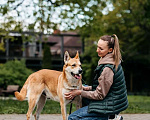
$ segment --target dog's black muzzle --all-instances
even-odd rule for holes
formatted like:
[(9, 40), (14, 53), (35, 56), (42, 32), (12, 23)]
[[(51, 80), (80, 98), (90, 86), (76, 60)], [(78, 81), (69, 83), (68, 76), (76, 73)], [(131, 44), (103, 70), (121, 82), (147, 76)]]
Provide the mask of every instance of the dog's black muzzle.
[(82, 74), (83, 72), (81, 68), (78, 72), (80, 73), (78, 74)]

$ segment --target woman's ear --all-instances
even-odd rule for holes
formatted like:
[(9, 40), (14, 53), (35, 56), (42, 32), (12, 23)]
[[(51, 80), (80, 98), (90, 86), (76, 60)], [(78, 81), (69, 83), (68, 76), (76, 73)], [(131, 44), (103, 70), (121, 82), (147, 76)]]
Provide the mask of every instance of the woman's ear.
[(112, 53), (113, 52), (113, 48), (109, 48), (109, 53)]

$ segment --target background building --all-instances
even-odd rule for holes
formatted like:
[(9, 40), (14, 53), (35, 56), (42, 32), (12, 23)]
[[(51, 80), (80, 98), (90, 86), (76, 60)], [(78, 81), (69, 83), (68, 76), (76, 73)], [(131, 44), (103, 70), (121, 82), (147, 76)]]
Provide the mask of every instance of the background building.
[(52, 61), (53, 69), (61, 69), (63, 64), (63, 56), (65, 51), (68, 51), (71, 57), (75, 56), (76, 52), (82, 53), (83, 51), (83, 44), (81, 39), (79, 35), (75, 32), (65, 32), (61, 33), (61, 32), (58, 33), (54, 32), (54, 34), (48, 35), (50, 34), (26, 33), (28, 32), (20, 34), (22, 33), (11, 32), (13, 33), (9, 33), (7, 37), (3, 36), (0, 37), (0, 42), (4, 42), (5, 50), (6, 51), (0, 51), (0, 63), (5, 63), (7, 60), (20, 59), (24, 58), (26, 61), (26, 66), (30, 68), (37, 69), (41, 69), (42, 60), (43, 56), (43, 48), (44, 44), (48, 44), (50, 48), (50, 51), (52, 55)]

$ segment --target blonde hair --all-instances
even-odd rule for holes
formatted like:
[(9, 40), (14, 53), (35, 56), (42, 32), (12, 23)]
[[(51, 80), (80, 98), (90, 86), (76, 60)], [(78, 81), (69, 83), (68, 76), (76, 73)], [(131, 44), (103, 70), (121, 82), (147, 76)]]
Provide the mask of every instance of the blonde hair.
[(108, 41), (108, 46), (109, 48), (113, 48), (113, 55), (115, 63), (115, 69), (117, 70), (118, 67), (120, 63), (121, 60), (122, 62), (122, 58), (119, 45), (119, 41), (117, 35), (115, 34), (111, 35), (113, 36), (107, 35), (105, 35), (100, 38), (101, 40)]

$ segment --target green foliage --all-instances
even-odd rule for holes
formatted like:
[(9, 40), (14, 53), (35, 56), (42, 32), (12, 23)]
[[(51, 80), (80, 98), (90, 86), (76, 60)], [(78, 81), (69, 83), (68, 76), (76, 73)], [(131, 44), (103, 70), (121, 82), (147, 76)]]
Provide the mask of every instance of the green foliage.
[(117, 34), (121, 42), (122, 49), (124, 52), (125, 58), (129, 58), (134, 56), (135, 55), (144, 55), (144, 54), (148, 55), (150, 48), (148, 42), (149, 44), (149, 39), (150, 35), (148, 32), (150, 29), (150, 25), (149, 27), (150, 21), (150, 17), (148, 14), (150, 10), (149, 8), (150, 6), (150, 2), (147, 0), (142, 1), (144, 0), (125, 1), (127, 2), (120, 0), (113, 2), (114, 9), (110, 12), (104, 17), (106, 24), (107, 22), (106, 30), (105, 32), (110, 34), (115, 33)]
[(22, 59), (21, 61), (15, 60), (6, 62), (5, 64), (1, 65), (0, 66), (0, 86), (4, 88), (8, 87), (6, 86), (9, 85), (20, 85), (18, 86), (22, 87), (24, 83), (27, 78), (33, 71), (29, 70), (31, 69), (26, 68), (25, 62), (26, 61)]
[[(150, 14), (149, 16), (150, 8), (150, 1), (146, 0), (138, 0), (130, 1), (132, 0), (127, 1), (117, 0), (118, 1), (108, 0), (109, 1), (109, 5), (112, 5), (111, 9), (113, 10), (109, 11), (109, 9), (105, 14), (101, 14), (101, 12), (95, 16), (93, 14), (93, 19), (91, 19), (91, 21), (80, 28), (79, 29), (81, 34), (85, 36), (91, 37), (87, 39), (89, 43), (89, 40), (95, 41), (96, 40), (102, 35), (106, 34), (110, 34), (111, 35), (115, 33), (119, 38), (121, 46), (121, 48), (126, 59), (134, 56), (135, 55), (148, 55), (147, 59), (150, 59), (149, 55), (150, 47), (149, 43), (150, 33), (149, 35), (150, 27)], [(89, 44), (85, 44), (90, 46), (91, 44), (90, 42)]]
[(0, 43), (0, 51), (4, 51), (3, 52), (5, 51), (4, 44), (5, 43)]
[[(110, 12), (104, 18), (107, 24), (106, 31), (106, 33), (115, 33), (118, 35), (121, 45), (122, 52), (124, 62), (123, 63), (123, 67), (125, 71), (126, 79), (128, 88), (129, 90), (129, 84), (131, 88), (131, 86), (130, 81), (128, 80), (133, 79), (133, 91), (141, 91), (145, 89), (146, 87), (146, 92), (150, 90), (147, 84), (149, 84), (150, 82), (148, 81), (149, 77), (148, 72), (146, 71), (150, 71), (150, 46), (149, 41), (150, 35), (148, 31), (150, 31), (150, 18), (149, 14), (150, 10), (150, 1), (146, 0), (142, 0), (126, 1), (119, 0), (115, 2), (113, 2), (114, 9)], [(140, 82), (143, 81), (142, 83)]]
[(46, 44), (44, 44), (44, 51), (42, 64), (42, 68), (47, 69), (51, 69), (52, 67), (51, 66), (52, 62), (51, 57), (50, 46)]
[[(107, 0), (109, 1), (109, 5), (107, 12), (105, 8), (105, 14), (101, 15), (101, 12), (95, 16), (91, 20), (91, 21), (80, 28), (79, 29), (80, 32), (83, 36), (84, 37), (88, 36), (88, 38), (85, 38), (85, 43), (86, 47), (90, 47), (92, 42), (93, 41), (97, 41), (99, 37), (105, 34), (106, 34), (110, 35), (115, 34), (118, 36), (120, 44), (121, 50), (122, 50), (123, 62), (122, 64), (124, 69), (127, 83), (127, 87), (129, 91), (131, 90), (132, 92), (137, 91), (149, 91), (150, 89), (148, 85), (149, 84), (150, 84), (148, 71), (150, 71), (150, 46), (149, 42), (150, 34), (149, 35), (150, 27), (150, 1), (148, 0), (130, 0), (126, 1), (122, 0)], [(131, 79), (133, 80), (133, 84), (131, 84)], [(133, 85), (133, 89), (131, 89), (131, 85)], [(87, 62), (87, 66), (89, 65)], [(109, 10), (110, 7), (111, 10)], [(95, 63), (97, 62), (96, 60)], [(143, 81), (142, 83), (140, 82)]]
[(83, 55), (82, 56), (82, 61), (83, 75), (83, 81), (84, 79), (83, 84), (85, 80), (86, 84), (91, 85), (92, 83), (93, 78), (94, 76), (93, 77), (94, 71), (95, 69), (98, 64), (99, 57), (98, 56), (96, 50), (96, 45), (93, 45), (87, 48), (86, 49)]
[[(49, 1), (44, 0), (34, 1), (30, 1), (26, 3), (25, 2), (21, 0), (11, 2), (9, 1), (4, 1), (3, 4), (0, 4), (0, 14), (5, 20), (5, 22), (1, 24), (0, 25), (1, 28), (5, 29), (5, 25), (7, 30), (13, 30), (28, 29), (34, 29), (36, 32), (37, 28), (39, 30), (37, 31), (50, 33), (52, 29), (57, 29), (58, 24), (63, 27), (64, 30), (68, 30), (75, 29), (75, 28), (84, 24), (90, 23), (94, 16), (98, 15), (103, 9), (106, 5), (106, 2), (101, 0), (84, 0), (80, 1), (76, 0), (61, 0), (57, 1), (47, 0)], [(23, 23), (24, 20), (31, 21), (32, 27)], [(21, 11), (19, 7), (23, 8)], [(28, 11), (32, 9), (32, 11)], [(18, 19), (18, 21), (15, 20)], [(34, 20), (33, 18), (34, 15)]]

